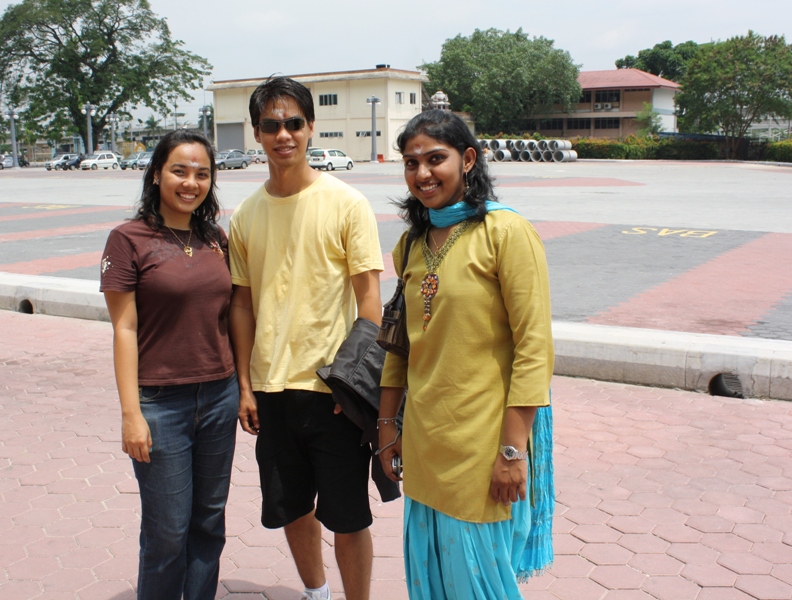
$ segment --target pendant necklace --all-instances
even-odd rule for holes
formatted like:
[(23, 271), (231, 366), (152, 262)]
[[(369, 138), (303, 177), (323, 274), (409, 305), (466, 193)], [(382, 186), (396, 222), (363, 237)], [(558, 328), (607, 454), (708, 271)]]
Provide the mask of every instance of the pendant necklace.
[(453, 229), (448, 238), (442, 246), (438, 248), (436, 254), (432, 254), (427, 242), (427, 240), (430, 234), (428, 230), (426, 235), (422, 242), (422, 251), (426, 266), (427, 274), (422, 281), (420, 290), (424, 300), (423, 330), (426, 331), (428, 323), (431, 319), (431, 300), (437, 293), (439, 285), (439, 279), (437, 272), (440, 264), (445, 257), (451, 247), (459, 238), (470, 225), (471, 221), (467, 220), (460, 223)]
[(166, 226), (183, 247), (184, 252), (188, 257), (192, 257), (193, 251), (192, 247), (189, 245), (191, 240), (192, 230), (190, 230), (186, 244), (182, 241), (179, 237), (171, 228), (166, 225)]

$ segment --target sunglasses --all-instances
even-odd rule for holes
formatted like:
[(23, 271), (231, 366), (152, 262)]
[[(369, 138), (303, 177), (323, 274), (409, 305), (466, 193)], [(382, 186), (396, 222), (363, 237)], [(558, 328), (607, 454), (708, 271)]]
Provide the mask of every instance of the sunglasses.
[(274, 134), (279, 132), (281, 125), (288, 131), (294, 132), (303, 128), (307, 121), (301, 117), (292, 117), (284, 120), (264, 119), (259, 122), (258, 127), (262, 133)]

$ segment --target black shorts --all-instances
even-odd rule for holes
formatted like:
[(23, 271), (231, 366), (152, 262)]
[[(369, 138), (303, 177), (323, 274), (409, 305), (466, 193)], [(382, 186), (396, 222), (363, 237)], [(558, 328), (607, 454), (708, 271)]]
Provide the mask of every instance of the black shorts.
[(280, 528), (311, 512), (316, 499), (316, 518), (328, 529), (336, 533), (353, 533), (369, 527), (372, 522), (368, 492), (369, 465), (371, 458), (369, 445), (361, 445), (362, 431), (342, 414), (333, 414), (335, 404), (330, 393), (299, 390), (286, 390), (278, 393), (255, 392), (260, 426), (256, 447), (262, 490), (262, 524), (268, 528)]

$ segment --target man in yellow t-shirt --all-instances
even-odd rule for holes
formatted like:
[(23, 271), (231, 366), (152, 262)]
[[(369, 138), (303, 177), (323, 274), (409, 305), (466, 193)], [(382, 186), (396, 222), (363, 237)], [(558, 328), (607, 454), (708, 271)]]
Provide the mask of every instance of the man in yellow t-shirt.
[(250, 111), (255, 137), (267, 154), (270, 178), (237, 208), (231, 220), (229, 242), (234, 289), (230, 312), (230, 324), (240, 387), (240, 420), (244, 430), (258, 436), (256, 450), (262, 484), (262, 523), (269, 528), (283, 527), (305, 590), (302, 599), (323, 600), (330, 598), (322, 561), (320, 522), (335, 534), (335, 551), (347, 599), (368, 599), (373, 551), (369, 529), (372, 520), (368, 499), (369, 449), (360, 445), (361, 432), (336, 408), (329, 390), (316, 375), (315, 370), (330, 363), (357, 316), (381, 323), (379, 273), (383, 268), (374, 213), (365, 197), (333, 176), (315, 171), (307, 164), (306, 149), (314, 130), (313, 97), (308, 89), (290, 78), (276, 77), (259, 86), (250, 97)]

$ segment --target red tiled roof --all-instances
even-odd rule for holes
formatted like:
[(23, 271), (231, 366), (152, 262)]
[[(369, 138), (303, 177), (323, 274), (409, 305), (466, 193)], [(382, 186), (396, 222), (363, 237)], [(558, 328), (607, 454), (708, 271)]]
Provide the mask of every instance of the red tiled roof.
[(630, 69), (617, 69), (601, 71), (583, 71), (579, 73), (578, 81), (583, 90), (598, 89), (659, 87), (677, 89), (681, 86), (676, 83), (631, 67)]

